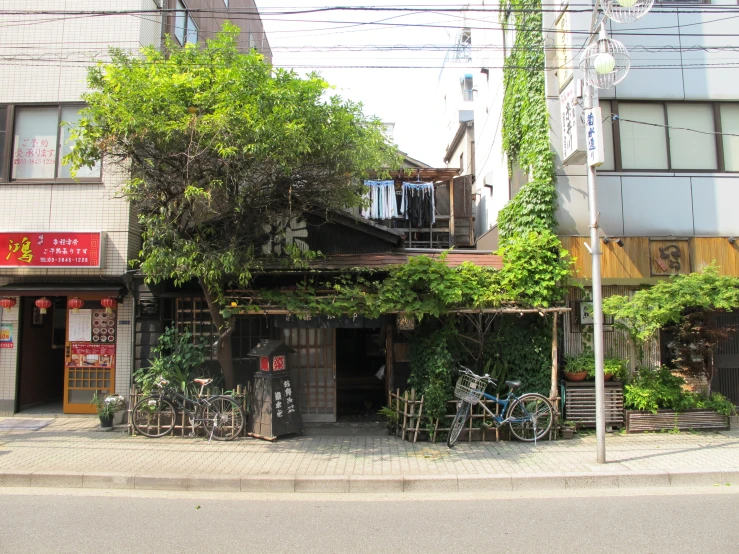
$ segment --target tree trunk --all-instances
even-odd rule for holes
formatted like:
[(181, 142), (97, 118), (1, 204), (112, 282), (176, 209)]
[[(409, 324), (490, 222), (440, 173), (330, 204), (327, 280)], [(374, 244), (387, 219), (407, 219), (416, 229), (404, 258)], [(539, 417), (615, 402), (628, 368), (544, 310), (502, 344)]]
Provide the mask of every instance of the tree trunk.
[(199, 279), (199, 283), (202, 289), (209, 308), (210, 314), (217, 330), (218, 334), (216, 353), (216, 357), (221, 366), (225, 381), (225, 388), (230, 389), (234, 389), (236, 385), (235, 380), (231, 342), (230, 337), (233, 331), (233, 326), (230, 320), (226, 320), (220, 312), (220, 307), (217, 303), (215, 297), (202, 279)]

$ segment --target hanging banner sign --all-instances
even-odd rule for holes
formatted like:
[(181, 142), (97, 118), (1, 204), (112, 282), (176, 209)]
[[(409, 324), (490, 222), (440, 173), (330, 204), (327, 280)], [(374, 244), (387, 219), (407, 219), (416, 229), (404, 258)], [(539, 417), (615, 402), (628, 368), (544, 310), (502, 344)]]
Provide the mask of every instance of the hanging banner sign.
[(15, 231), (13, 232), (0, 232), (0, 267), (31, 267), (98, 268), (102, 267), (104, 251), (104, 235), (103, 231), (89, 232), (39, 232)]
[(2, 323), (0, 326), (0, 348), (13, 348), (14, 346), (12, 335), (12, 323)]
[(604, 161), (603, 133), (602, 130), (602, 116), (600, 106), (586, 110), (586, 130), (587, 152), (588, 165), (592, 167), (600, 166)]

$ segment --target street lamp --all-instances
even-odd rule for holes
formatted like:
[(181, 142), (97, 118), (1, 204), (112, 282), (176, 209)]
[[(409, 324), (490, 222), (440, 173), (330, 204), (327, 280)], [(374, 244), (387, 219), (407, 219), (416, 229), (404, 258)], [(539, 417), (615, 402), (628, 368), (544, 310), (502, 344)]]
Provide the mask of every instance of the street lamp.
[(653, 5), (654, 0), (603, 0), (602, 4), (607, 17), (616, 22), (624, 24), (632, 23), (641, 18), (649, 12)]
[[(595, 360), (596, 426), (597, 463), (605, 463), (605, 395), (601, 260), (602, 253), (600, 244), (596, 189), (596, 167), (603, 163), (602, 130), (602, 121), (596, 89), (606, 89), (614, 86), (625, 78), (630, 68), (630, 57), (626, 48), (621, 42), (608, 38), (605, 27), (606, 17), (621, 23), (633, 22), (645, 15), (653, 5), (653, 0), (596, 0), (593, 10), (593, 16), (590, 31), (591, 41), (600, 25), (599, 37), (583, 51), (579, 64), (585, 84), (583, 88), (583, 107), (585, 111), (587, 126), (587, 174), (589, 213), (590, 245), (592, 260), (593, 338), (593, 348)], [(598, 24), (598, 12), (601, 2), (606, 15)]]

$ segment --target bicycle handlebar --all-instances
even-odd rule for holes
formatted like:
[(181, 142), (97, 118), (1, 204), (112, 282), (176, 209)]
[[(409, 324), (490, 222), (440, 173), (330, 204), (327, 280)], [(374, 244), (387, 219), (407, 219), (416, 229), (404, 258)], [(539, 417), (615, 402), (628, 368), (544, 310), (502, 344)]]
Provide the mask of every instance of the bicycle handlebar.
[(497, 381), (490, 377), (489, 374), (479, 375), (470, 369), (464, 366), (460, 365), (459, 373), (467, 374), (476, 378), (480, 378), (485, 380), (489, 382), (490, 384), (497, 385)]

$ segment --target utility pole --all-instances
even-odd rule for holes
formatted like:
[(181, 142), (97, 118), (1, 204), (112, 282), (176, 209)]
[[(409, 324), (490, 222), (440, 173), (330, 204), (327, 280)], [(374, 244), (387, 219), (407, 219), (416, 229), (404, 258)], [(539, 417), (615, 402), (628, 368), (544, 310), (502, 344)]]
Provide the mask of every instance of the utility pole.
[[(605, 416), (603, 327), (602, 294), (601, 277), (601, 258), (602, 254), (600, 242), (597, 203), (596, 180), (596, 167), (588, 156), (587, 171), (587, 177), (589, 208), (590, 252), (592, 259), (592, 289), (593, 311), (593, 345), (595, 361), (596, 422), (597, 463), (602, 464), (606, 462), (605, 441)], [(597, 93), (592, 85), (585, 84), (583, 90), (584, 110), (587, 118), (593, 117), (593, 111), (597, 114), (600, 110), (592, 110), (599, 107)], [(590, 149), (590, 137), (586, 137)]]

